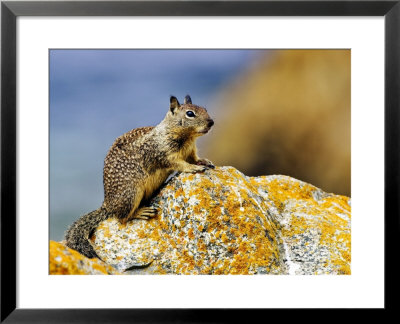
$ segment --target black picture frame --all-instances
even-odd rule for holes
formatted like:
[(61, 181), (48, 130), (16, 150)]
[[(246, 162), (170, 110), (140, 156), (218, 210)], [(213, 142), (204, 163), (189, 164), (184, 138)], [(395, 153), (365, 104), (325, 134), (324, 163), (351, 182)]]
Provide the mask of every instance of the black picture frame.
[(263, 318), (266, 310), (222, 309), (206, 310), (182, 309), (16, 309), (16, 192), (17, 188), (16, 179), (16, 49), (16, 19), (20, 16), (383, 16), (385, 20), (385, 171), (384, 179), (385, 183), (385, 310), (395, 309), (397, 305), (394, 295), (395, 290), (398, 285), (398, 276), (395, 272), (394, 262), (397, 258), (396, 241), (400, 232), (399, 207), (399, 161), (400, 153), (399, 140), (400, 118), (399, 114), (400, 102), (400, 0), (390, 1), (317, 1), (114, 1), (1, 1), (1, 8), (1, 322), (10, 323), (88, 323), (173, 322), (177, 323), (198, 322), (236, 322), (242, 315)]

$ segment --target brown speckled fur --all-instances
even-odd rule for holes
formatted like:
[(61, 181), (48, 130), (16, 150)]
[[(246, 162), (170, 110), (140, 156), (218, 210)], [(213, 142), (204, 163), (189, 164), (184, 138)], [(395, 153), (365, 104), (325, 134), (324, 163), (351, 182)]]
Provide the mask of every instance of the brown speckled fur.
[[(196, 138), (207, 133), (214, 123), (208, 114), (205, 108), (192, 104), (189, 96), (185, 97), (184, 104), (180, 105), (177, 99), (173, 95), (170, 99), (170, 108), (163, 121), (153, 127), (143, 127), (131, 130), (116, 139), (105, 158), (103, 171), (104, 199), (102, 207), (83, 216), (73, 223), (67, 231), (65, 237), (67, 246), (76, 250), (89, 258), (98, 257), (89, 241), (90, 236), (95, 230), (100, 222), (110, 217), (116, 217), (122, 224), (137, 218), (146, 219), (156, 216), (156, 209), (142, 206), (162, 184), (172, 172), (201, 172), (208, 168), (214, 168), (210, 160), (198, 158), (195, 142)], [(186, 111), (192, 111), (195, 116), (188, 116)]]

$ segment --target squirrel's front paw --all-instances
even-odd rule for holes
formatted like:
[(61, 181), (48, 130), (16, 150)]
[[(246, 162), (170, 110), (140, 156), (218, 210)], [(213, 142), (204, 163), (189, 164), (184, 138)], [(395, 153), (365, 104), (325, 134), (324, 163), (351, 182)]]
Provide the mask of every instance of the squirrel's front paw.
[(201, 159), (196, 162), (197, 165), (202, 165), (208, 168), (210, 168), (214, 169), (215, 167), (211, 161), (207, 159)]
[(185, 172), (194, 173), (201, 172), (205, 172), (203, 171), (207, 170), (207, 167), (203, 165), (191, 165), (190, 168), (186, 169)]

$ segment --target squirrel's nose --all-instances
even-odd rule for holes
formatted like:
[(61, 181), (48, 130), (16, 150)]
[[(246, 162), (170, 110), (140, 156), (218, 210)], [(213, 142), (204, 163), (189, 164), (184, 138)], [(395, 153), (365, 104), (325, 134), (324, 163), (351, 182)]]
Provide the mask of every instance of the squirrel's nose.
[(207, 125), (209, 128), (213, 126), (214, 125), (214, 121), (212, 119), (208, 119), (208, 121)]

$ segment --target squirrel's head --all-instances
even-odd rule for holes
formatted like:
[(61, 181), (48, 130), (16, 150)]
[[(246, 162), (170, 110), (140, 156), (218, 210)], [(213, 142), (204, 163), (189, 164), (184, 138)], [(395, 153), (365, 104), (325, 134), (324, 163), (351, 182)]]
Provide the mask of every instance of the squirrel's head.
[(184, 98), (184, 103), (180, 104), (176, 97), (172, 96), (170, 98), (170, 109), (167, 115), (170, 120), (173, 121), (174, 127), (182, 128), (182, 130), (188, 131), (194, 136), (200, 136), (206, 134), (214, 124), (214, 121), (210, 117), (207, 111), (204, 107), (198, 106), (193, 104), (189, 95)]

